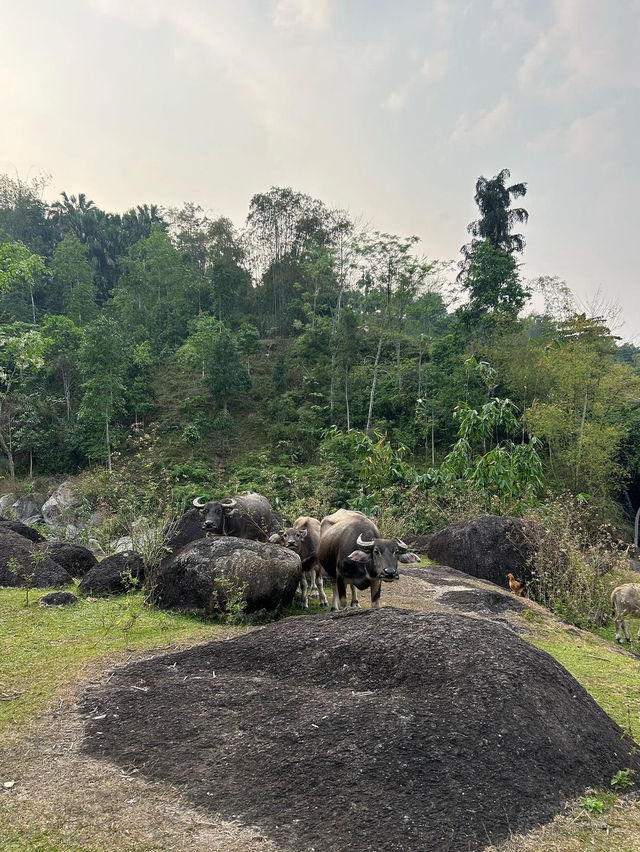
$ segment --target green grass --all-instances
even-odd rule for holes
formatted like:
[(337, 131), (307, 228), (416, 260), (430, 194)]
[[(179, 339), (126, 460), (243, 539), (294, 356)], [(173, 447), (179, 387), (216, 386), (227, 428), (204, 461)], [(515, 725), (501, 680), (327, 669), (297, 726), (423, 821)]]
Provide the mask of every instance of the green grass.
[(29, 606), (25, 607), (25, 589), (0, 589), (0, 699), (0, 739), (10, 730), (15, 731), (47, 708), (55, 697), (80, 679), (82, 672), (97, 662), (122, 662), (134, 651), (162, 648), (179, 643), (203, 642), (229, 635), (239, 630), (189, 615), (164, 612), (147, 607), (141, 592), (103, 599), (82, 599), (71, 607), (43, 608), (37, 603), (46, 591), (31, 589)]
[(576, 678), (602, 708), (627, 732), (631, 731), (636, 741), (640, 736), (640, 660), (622, 653), (597, 637), (584, 633), (576, 635), (565, 628), (542, 629), (537, 636), (528, 637), (528, 641), (549, 653)]

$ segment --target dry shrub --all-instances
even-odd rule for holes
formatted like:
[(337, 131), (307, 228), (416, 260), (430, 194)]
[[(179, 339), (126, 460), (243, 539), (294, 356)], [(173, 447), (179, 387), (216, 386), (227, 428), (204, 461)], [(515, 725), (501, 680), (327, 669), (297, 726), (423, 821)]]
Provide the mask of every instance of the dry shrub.
[(582, 504), (572, 495), (563, 495), (541, 505), (527, 515), (526, 519), (543, 524), (548, 533), (535, 542), (535, 555), (531, 562), (531, 578), (528, 588), (531, 597), (564, 619), (580, 627), (590, 628), (604, 625), (610, 620), (610, 594), (612, 582), (608, 575), (622, 568), (625, 548), (610, 524), (600, 522), (593, 507)]

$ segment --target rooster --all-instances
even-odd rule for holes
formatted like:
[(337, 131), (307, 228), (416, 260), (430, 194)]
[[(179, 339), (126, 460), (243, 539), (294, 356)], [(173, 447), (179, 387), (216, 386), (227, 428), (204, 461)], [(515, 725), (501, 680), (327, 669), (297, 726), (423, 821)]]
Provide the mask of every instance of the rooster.
[(525, 597), (525, 584), (515, 579), (514, 575), (512, 573), (508, 573), (507, 575), (509, 587), (514, 594), (521, 597)]

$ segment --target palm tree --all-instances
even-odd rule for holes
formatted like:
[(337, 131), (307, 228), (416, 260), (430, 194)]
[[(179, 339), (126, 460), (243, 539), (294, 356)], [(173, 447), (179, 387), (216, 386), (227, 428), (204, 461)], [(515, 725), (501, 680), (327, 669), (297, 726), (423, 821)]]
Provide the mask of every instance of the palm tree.
[(527, 191), (526, 183), (519, 183), (508, 186), (504, 185), (510, 177), (510, 170), (504, 169), (490, 181), (482, 176), (477, 180), (475, 198), (482, 217), (468, 225), (468, 231), (472, 236), (481, 240), (489, 239), (495, 248), (500, 248), (510, 253), (523, 251), (525, 243), (522, 235), (509, 233), (517, 223), (527, 223), (529, 213), (523, 208), (510, 208), (513, 199), (524, 196)]

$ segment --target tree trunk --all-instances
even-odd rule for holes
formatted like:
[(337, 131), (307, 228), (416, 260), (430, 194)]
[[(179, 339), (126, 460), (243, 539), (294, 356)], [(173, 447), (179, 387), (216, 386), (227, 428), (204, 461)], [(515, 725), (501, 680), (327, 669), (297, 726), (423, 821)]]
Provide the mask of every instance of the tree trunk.
[(33, 322), (34, 326), (36, 325), (36, 321), (35, 308), (33, 293), (33, 288), (30, 288), (30, 294), (32, 310)]
[(69, 374), (64, 369), (60, 372), (62, 373), (63, 391), (65, 399), (66, 407), (66, 416), (68, 421), (70, 418), (71, 392), (70, 388), (71, 386), (70, 378)]
[(33, 477), (33, 454), (31, 448), (29, 451), (29, 478), (32, 479)]
[(373, 408), (374, 400), (379, 368), (380, 357), (384, 333), (384, 328), (380, 334), (374, 366), (370, 395), (368, 415), (365, 433), (369, 434), (371, 426)]
[(348, 368), (345, 368), (345, 395), (346, 417), (346, 421), (347, 431), (351, 430), (350, 429), (350, 410), (349, 406), (348, 383)]
[(15, 468), (13, 455), (11, 446), (6, 442), (4, 435), (0, 432), (0, 446), (7, 457), (9, 470), (10, 480), (12, 483), (15, 479)]
[(399, 337), (396, 341), (396, 354), (397, 374), (398, 390), (401, 391), (402, 389), (401, 363), (401, 345)]
[(583, 435), (584, 437), (584, 429), (586, 416), (588, 395), (588, 391), (585, 392), (582, 415), (579, 435), (576, 460), (575, 483), (576, 490), (578, 489), (579, 471), (581, 458)]
[(434, 435), (435, 430), (434, 425), (434, 418), (433, 407), (432, 407), (431, 430), (431, 459), (432, 467), (435, 467), (435, 456)]
[(112, 472), (112, 462), (110, 444), (109, 419), (108, 412), (108, 407), (105, 410), (105, 424), (106, 428), (105, 430), (107, 450), (107, 467), (109, 472)]

